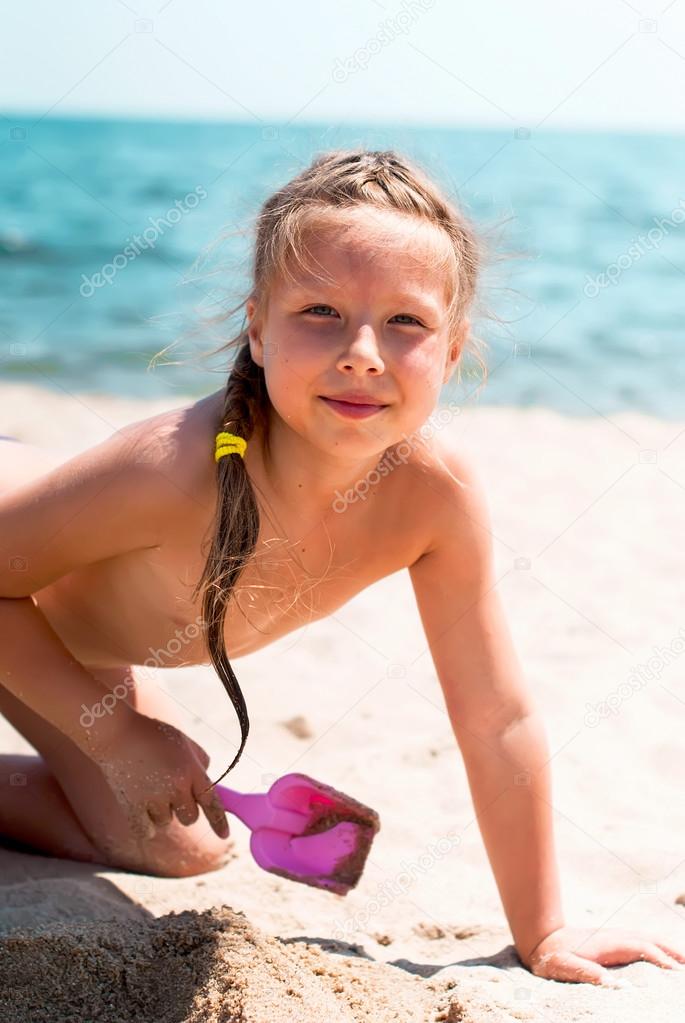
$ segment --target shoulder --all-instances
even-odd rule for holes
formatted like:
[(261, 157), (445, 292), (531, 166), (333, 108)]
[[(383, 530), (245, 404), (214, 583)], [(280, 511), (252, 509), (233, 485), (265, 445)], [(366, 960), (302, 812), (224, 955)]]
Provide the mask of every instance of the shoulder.
[(206, 509), (216, 496), (216, 478), (214, 454), (214, 440), (221, 393), (217, 392), (192, 404), (185, 405), (130, 424), (121, 433), (121, 457), (132, 466), (140, 467), (147, 477), (151, 486), (157, 484), (160, 496), (168, 500), (172, 508), (178, 506), (186, 511), (195, 507)]
[(489, 502), (474, 456), (459, 446), (455, 438), (437, 432), (426, 445), (426, 451), (413, 461), (415, 472), (419, 472), (425, 484), (421, 491), (425, 501), (425, 513), (430, 522), (429, 537), (424, 550), (412, 568), (434, 555), (432, 562), (437, 561), (438, 555), (451, 558), (453, 564), (456, 557), (465, 572), (479, 574), (489, 568), (492, 552), (492, 530)]
[(23, 596), (36, 591), (73, 569), (145, 547), (159, 546), (166, 538), (185, 528), (194, 511), (206, 515), (201, 484), (211, 473), (212, 459), (208, 454), (204, 464), (197, 464), (201, 441), (192, 406), (137, 421), (117, 430), (105, 440), (77, 454), (46, 473), (0, 495), (0, 595)]

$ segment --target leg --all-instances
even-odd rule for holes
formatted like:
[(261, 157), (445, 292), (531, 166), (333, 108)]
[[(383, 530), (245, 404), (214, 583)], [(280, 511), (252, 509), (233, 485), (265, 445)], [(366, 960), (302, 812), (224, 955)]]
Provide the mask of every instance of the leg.
[[(43, 760), (30, 765), (30, 773), (20, 767), (18, 773), (27, 773), (27, 785), (14, 787), (2, 785), (0, 799), (6, 804), (0, 810), (0, 829), (10, 837), (32, 844), (38, 839), (36, 847), (58, 855), (73, 847), (76, 859), (90, 859), (92, 852), (96, 862), (124, 869), (165, 876), (189, 876), (217, 869), (225, 864), (230, 855), (233, 840), (218, 838), (202, 813), (192, 825), (184, 826), (175, 818), (150, 839), (138, 840), (131, 835), (126, 819), (98, 767), (66, 737), (0, 685), (0, 712), (37, 750)], [(128, 694), (141, 712), (179, 726), (151, 683), (140, 683)], [(108, 680), (121, 679), (125, 669), (107, 669)], [(29, 777), (38, 779), (38, 787), (31, 788), (28, 782)], [(50, 823), (39, 820), (44, 812), (49, 815)], [(74, 819), (79, 823), (81, 834), (74, 828)], [(64, 804), (55, 791), (56, 787), (62, 793)], [(103, 683), (103, 695), (111, 690)], [(9, 767), (19, 759), (10, 757)]]
[[(58, 783), (48, 766), (39, 756), (0, 754), (0, 834), (38, 851), (75, 860), (103, 862), (103, 857), (87, 836)], [(22, 443), (17, 438), (2, 434), (0, 438), (0, 459), (3, 480), (18, 485), (53, 467), (59, 461), (53, 454)], [(2, 485), (0, 493), (8, 488)]]
[(58, 783), (43, 760), (37, 756), (2, 754), (0, 758), (0, 835), (12, 838), (35, 850), (64, 858), (93, 862), (102, 862), (102, 857), (86, 835)]

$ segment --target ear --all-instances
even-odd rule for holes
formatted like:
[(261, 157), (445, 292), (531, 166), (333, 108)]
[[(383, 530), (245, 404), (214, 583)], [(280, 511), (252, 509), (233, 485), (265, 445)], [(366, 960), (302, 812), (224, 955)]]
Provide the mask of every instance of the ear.
[(253, 298), (249, 298), (246, 305), (246, 314), (249, 322), (247, 330), (251, 354), (252, 358), (255, 363), (263, 368), (264, 363), (263, 356), (263, 345), (261, 333), (261, 325), (255, 317), (256, 303)]
[(471, 324), (469, 319), (464, 318), (461, 322), (455, 334), (450, 338), (445, 369), (443, 376), (443, 384), (447, 383), (451, 376), (458, 362), (469, 334)]

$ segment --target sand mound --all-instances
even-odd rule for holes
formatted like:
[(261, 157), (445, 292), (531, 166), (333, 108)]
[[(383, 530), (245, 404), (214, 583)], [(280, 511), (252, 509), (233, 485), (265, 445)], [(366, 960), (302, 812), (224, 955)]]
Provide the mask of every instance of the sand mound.
[(151, 916), (143, 907), (127, 901), (113, 886), (110, 891), (104, 885), (96, 886), (75, 878), (59, 877), (30, 879), (22, 883), (4, 884), (0, 896), (0, 936), (17, 931), (22, 928), (34, 930), (37, 926), (48, 925), (57, 920), (64, 924), (93, 923), (117, 919), (122, 923), (144, 921)]
[(109, 1023), (274, 1023), (321, 1023), (322, 1019), (350, 1023), (396, 1021), (447, 1021), (474, 1019), (449, 999), (450, 982), (427, 981), (394, 967), (355, 956), (352, 947), (344, 957), (305, 941), (281, 941), (257, 931), (243, 915), (225, 906), (203, 912), (185, 911), (142, 922), (53, 923), (14, 932), (0, 943), (0, 1015), (4, 1023), (81, 1023), (85, 1019)]

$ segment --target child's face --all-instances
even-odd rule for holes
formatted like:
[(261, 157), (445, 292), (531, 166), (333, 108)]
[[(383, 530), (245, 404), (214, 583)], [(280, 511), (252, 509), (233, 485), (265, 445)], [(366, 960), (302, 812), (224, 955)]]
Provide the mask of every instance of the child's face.
[[(468, 323), (457, 339), (448, 337), (446, 277), (432, 269), (445, 246), (432, 226), (389, 211), (360, 209), (340, 215), (335, 225), (327, 224), (305, 240), (319, 278), (298, 269), (295, 282), (279, 279), (271, 289), (264, 323), (253, 321), (255, 305), (251, 299), (247, 305), (252, 358), (264, 368), (268, 394), (279, 417), (322, 451), (359, 459), (382, 450), (418, 429), (435, 408), (442, 387), (456, 365)], [(366, 418), (349, 418), (323, 399), (352, 389), (386, 405)]]

